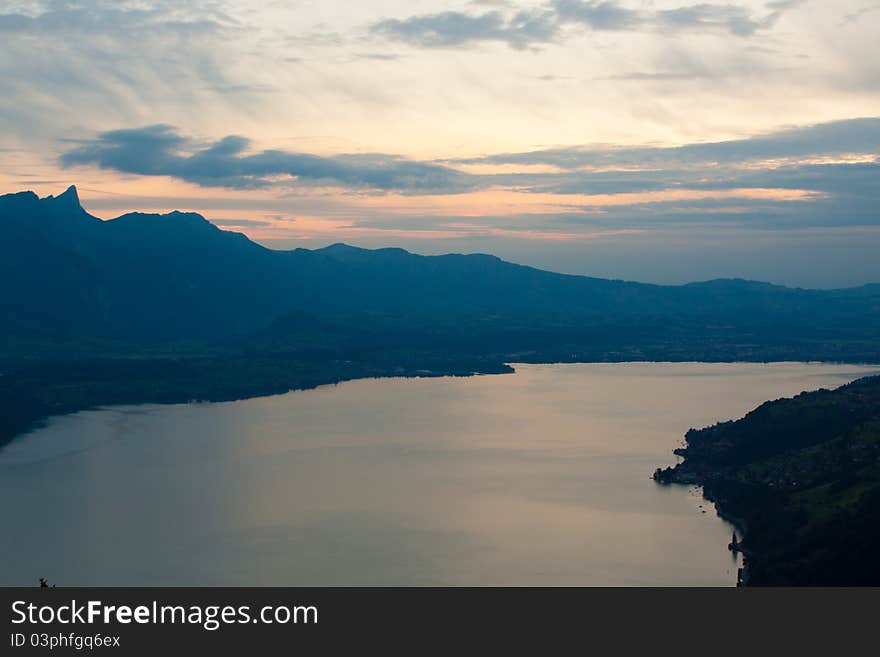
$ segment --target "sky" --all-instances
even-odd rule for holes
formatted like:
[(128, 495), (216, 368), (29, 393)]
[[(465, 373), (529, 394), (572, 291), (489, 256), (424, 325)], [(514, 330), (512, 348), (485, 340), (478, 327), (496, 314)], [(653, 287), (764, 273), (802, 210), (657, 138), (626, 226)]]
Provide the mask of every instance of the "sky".
[(554, 271), (663, 283), (738, 277), (806, 287), (842, 287), (880, 281), (880, 61), (880, 0), (729, 0), (698, 2), (691, 0), (401, 0), (254, 2), (234, 0), (1, 0), (0, 10), (0, 193), (30, 189), (47, 196), (76, 183), (85, 208), (104, 219), (130, 211), (191, 210), (272, 248), (317, 247), (340, 241), (365, 247), (400, 246), (419, 253), (483, 252)]

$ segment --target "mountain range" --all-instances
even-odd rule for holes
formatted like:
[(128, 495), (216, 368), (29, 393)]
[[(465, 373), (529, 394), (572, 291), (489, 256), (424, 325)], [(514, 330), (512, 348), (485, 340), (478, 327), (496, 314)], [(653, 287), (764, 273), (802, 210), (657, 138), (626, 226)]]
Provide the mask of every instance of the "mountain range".
[(795, 289), (744, 280), (717, 280), (678, 286), (662, 286), (553, 273), (506, 262), (489, 255), (420, 256), (395, 248), (369, 250), (338, 244), (319, 249), (271, 250), (192, 213), (146, 214), (133, 212), (105, 222), (83, 210), (74, 186), (62, 194), (41, 199), (30, 191), (0, 197), (0, 445), (50, 416), (103, 405), (239, 399), (364, 377), (461, 375), (509, 372), (511, 362), (691, 361), (800, 361), (880, 362), (880, 285), (838, 290)]
[(217, 344), (233, 341), (269, 343), (337, 333), (348, 341), (386, 335), (405, 341), (447, 341), (481, 350), (487, 343), (508, 352), (570, 351), (575, 354), (630, 352), (674, 339), (683, 340), (700, 353), (720, 342), (730, 351), (713, 359), (788, 358), (863, 360), (878, 356), (875, 337), (880, 333), (880, 284), (841, 290), (804, 290), (742, 280), (717, 280), (678, 286), (662, 286), (553, 273), (506, 262), (489, 255), (420, 256), (395, 248), (369, 250), (338, 244), (319, 249), (271, 250), (239, 233), (223, 230), (195, 213), (148, 214), (133, 212), (104, 222), (82, 209), (75, 186), (61, 194), (40, 199), (33, 191), (0, 196), (0, 324), (4, 335), (44, 346), (99, 339), (138, 346), (190, 342)]
[[(0, 447), (49, 417), (103, 405), (230, 400), (373, 376), (435, 376), (510, 372), (510, 362), (662, 360), (732, 361), (813, 360), (880, 363), (880, 285), (838, 290), (795, 289), (744, 280), (717, 280), (678, 286), (662, 286), (551, 273), (506, 262), (489, 255), (420, 256), (395, 248), (369, 250), (338, 244), (319, 249), (271, 250), (192, 213), (126, 214), (106, 222), (85, 212), (73, 186), (59, 196), (42, 198), (29, 191), (0, 197)], [(880, 377), (832, 391), (820, 391), (763, 405), (742, 419), (688, 432), (683, 464), (654, 473), (657, 481), (704, 485), (707, 496), (747, 534), (730, 546), (746, 556), (741, 584), (865, 584), (879, 581), (873, 551), (877, 536)]]

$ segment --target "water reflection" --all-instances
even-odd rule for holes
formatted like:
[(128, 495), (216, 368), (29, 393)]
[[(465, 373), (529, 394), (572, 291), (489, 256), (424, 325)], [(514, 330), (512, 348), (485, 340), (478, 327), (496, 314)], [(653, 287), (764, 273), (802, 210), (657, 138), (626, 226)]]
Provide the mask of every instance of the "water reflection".
[(59, 418), (0, 451), (0, 493), (7, 502), (1, 509), (0, 580), (4, 584), (34, 584), (41, 575), (60, 585), (280, 585), (339, 584), (710, 585), (735, 583), (736, 565), (726, 547), (732, 531), (694, 489), (655, 486), (649, 477), (655, 466), (672, 462), (671, 452), (688, 428), (738, 416), (766, 399), (837, 385), (870, 372), (871, 368), (806, 364), (587, 364), (517, 366), (517, 374), (463, 379), (369, 380), (235, 403), (113, 408)]

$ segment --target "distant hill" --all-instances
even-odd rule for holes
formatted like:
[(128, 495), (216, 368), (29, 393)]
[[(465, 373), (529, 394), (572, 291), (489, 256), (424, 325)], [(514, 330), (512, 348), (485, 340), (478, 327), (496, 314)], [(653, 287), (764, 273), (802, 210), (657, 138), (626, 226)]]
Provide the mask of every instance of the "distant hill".
[(757, 361), (808, 360), (880, 362), (880, 286), (828, 291), (794, 289), (743, 280), (719, 280), (680, 286), (661, 286), (558, 274), (509, 263), (488, 255), (419, 256), (400, 249), (367, 250), (339, 244), (316, 250), (271, 251), (241, 234), (222, 230), (195, 213), (127, 214), (104, 222), (82, 209), (74, 186), (59, 196), (40, 199), (30, 191), (0, 197), (0, 445), (49, 416), (110, 404), (239, 399), (362, 377), (463, 375), (510, 371), (509, 362), (633, 361)]
[(714, 500), (721, 513), (734, 520), (746, 533), (737, 548), (745, 553), (744, 583), (749, 585), (880, 586), (880, 561), (876, 558), (880, 537), (880, 377), (871, 377), (831, 390), (820, 390), (766, 403), (739, 420), (688, 432), (686, 449), (675, 450), (685, 462), (654, 474), (657, 481), (702, 484), (707, 498)]
[[(129, 213), (105, 222), (84, 211), (73, 186), (57, 197), (38, 198), (32, 191), (0, 196), (0, 446), (51, 416), (104, 405), (239, 399), (364, 377), (461, 375), (510, 372), (509, 362), (668, 360), (732, 361), (813, 360), (880, 363), (880, 285), (829, 291), (795, 289), (744, 280), (718, 280), (679, 286), (661, 286), (559, 274), (509, 263), (488, 255), (419, 256), (400, 249), (365, 250), (341, 244), (315, 250), (272, 251), (237, 233), (221, 230), (196, 213)], [(724, 510), (745, 524), (750, 583), (880, 583), (873, 557), (877, 536), (880, 379), (764, 405), (741, 421), (689, 433), (684, 465), (657, 473), (660, 480), (699, 482)]]
[[(482, 349), (489, 343), (501, 351), (535, 353), (535, 357), (597, 357), (638, 348), (653, 358), (658, 341), (675, 348), (668, 355), (681, 360), (692, 347), (693, 356), (712, 360), (800, 358), (866, 360), (880, 355), (875, 343), (880, 330), (880, 286), (831, 291), (794, 289), (743, 280), (722, 280), (679, 286), (660, 286), (558, 274), (509, 263), (488, 255), (418, 256), (400, 249), (367, 250), (339, 244), (316, 250), (277, 251), (260, 246), (239, 233), (221, 230), (196, 213), (174, 212), (165, 215), (131, 213), (103, 222), (82, 209), (74, 186), (59, 196), (40, 199), (30, 191), (0, 197), (0, 332), (28, 340), (112, 340), (141, 345), (190, 341), (220, 343), (257, 337), (284, 342), (285, 315), (310, 316), (348, 328), (346, 336), (391, 331), (403, 340), (418, 337)], [(302, 331), (294, 332), (290, 340), (304, 339)]]

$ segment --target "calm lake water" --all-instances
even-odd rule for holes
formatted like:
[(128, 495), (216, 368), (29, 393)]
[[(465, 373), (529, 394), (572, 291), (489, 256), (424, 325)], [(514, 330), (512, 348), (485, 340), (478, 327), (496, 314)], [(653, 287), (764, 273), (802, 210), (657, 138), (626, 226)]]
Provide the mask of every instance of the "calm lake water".
[(107, 408), (58, 418), (0, 451), (0, 585), (33, 585), (41, 575), (60, 585), (734, 585), (737, 565), (726, 548), (732, 530), (694, 488), (657, 486), (649, 477), (656, 466), (670, 464), (687, 428), (739, 417), (764, 400), (851, 381), (878, 368), (808, 364), (636, 364), (518, 365), (516, 374), (466, 378), (361, 380), (313, 390), (231, 403)]

